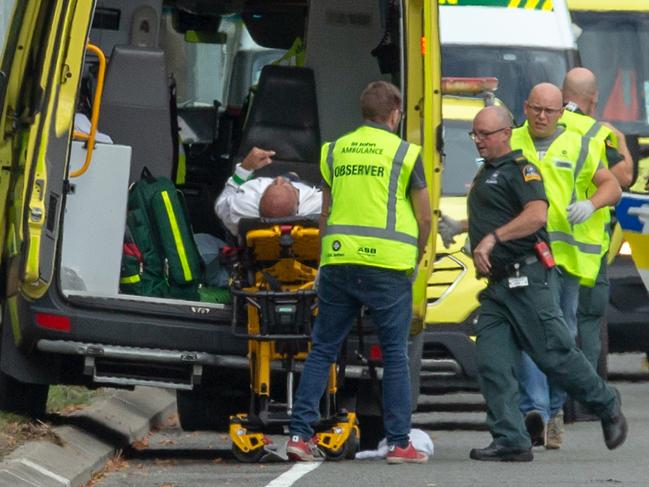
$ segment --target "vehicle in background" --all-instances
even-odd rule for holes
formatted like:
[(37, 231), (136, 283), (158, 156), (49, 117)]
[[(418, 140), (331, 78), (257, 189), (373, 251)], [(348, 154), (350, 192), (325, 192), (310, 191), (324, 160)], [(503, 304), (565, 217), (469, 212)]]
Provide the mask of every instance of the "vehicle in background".
[(512, 112), (517, 123), (523, 122), (523, 103), (532, 87), (539, 82), (550, 82), (560, 86), (566, 71), (578, 64), (578, 55), (568, 10), (565, 0), (524, 0), (520, 1), (500, 0), (440, 0), (440, 31), (442, 47), (442, 75), (452, 77), (496, 77), (499, 81), (499, 96)]
[[(473, 326), (479, 308), (478, 293), (486, 287), (486, 279), (477, 279), (472, 257), (466, 248), (468, 235), (464, 233), (455, 237), (455, 242), (447, 250), (438, 234), (436, 247), (437, 251), (433, 273), (428, 282), (427, 297), (426, 332), (422, 363), (422, 391), (462, 388), (477, 388), (477, 380)], [(442, 105), (444, 156), (440, 209), (442, 213), (459, 220), (467, 218), (466, 199), (475, 174), (483, 163), (469, 135), (475, 115), (487, 105), (504, 105), (494, 94), (498, 87), (498, 80), (494, 78), (462, 78), (442, 77)]]
[[(254, 84), (259, 67), (299, 44), (288, 64), (303, 64), (311, 70), (274, 70), (276, 83), (267, 98), (257, 95), (253, 101), (266, 115), (263, 126), (273, 143), (300, 147), (296, 154), (310, 156), (301, 160), (303, 171), (317, 175), (320, 140), (331, 140), (361, 123), (357, 97), (370, 80), (387, 79), (400, 87), (404, 99), (401, 137), (420, 145), (433, 209), (438, 209), (440, 161), (437, 138), (441, 116), (437, 4), (429, 2), (368, 0), (286, 1), (103, 0), (96, 2), (22, 0), (16, 4), (0, 68), (0, 158), (5, 162), (6, 176), (0, 179), (2, 322), (0, 330), (0, 408), (37, 415), (43, 414), (50, 384), (77, 384), (89, 387), (146, 385), (176, 389), (181, 423), (186, 429), (207, 429), (224, 424), (249, 396), (247, 341), (232, 334), (232, 306), (206, 296), (201, 301), (125, 293), (120, 286), (128, 188), (148, 168), (154, 175), (172, 178), (188, 199), (188, 218), (195, 231), (225, 236), (213, 213), (214, 195), (208, 194), (231, 176), (241, 140), (256, 126), (242, 123), (247, 111), (240, 104), (249, 87), (233, 89), (234, 71), (243, 84)], [(345, 382), (359, 417), (381, 418), (374, 377), (381, 376), (381, 358), (375, 334), (365, 336), (362, 344), (354, 332), (347, 342)], [(431, 240), (414, 286), (414, 317), (409, 344), (414, 400), (417, 394), (426, 302), (426, 287), (436, 243)], [(75, 112), (91, 107), (89, 133), (74, 129)], [(237, 54), (268, 47), (268, 57), (248, 56), (237, 64)], [(94, 141), (98, 129), (112, 138), (113, 143)], [(179, 141), (177, 123), (185, 130)], [(305, 96), (295, 97), (297, 86)]]
[[(644, 193), (645, 180), (649, 174), (649, 58), (649, 0), (567, 0), (573, 22), (578, 33), (577, 42), (582, 64), (593, 71), (598, 79), (599, 98), (597, 108), (597, 118), (611, 123), (625, 133), (636, 162), (634, 170), (635, 181), (630, 191)], [(611, 286), (611, 293), (607, 315), (607, 328), (609, 352), (649, 351), (649, 300), (638, 270), (646, 266), (641, 255), (643, 251), (637, 245), (632, 248), (623, 238), (621, 229), (616, 225), (611, 245), (609, 259), (609, 278)]]

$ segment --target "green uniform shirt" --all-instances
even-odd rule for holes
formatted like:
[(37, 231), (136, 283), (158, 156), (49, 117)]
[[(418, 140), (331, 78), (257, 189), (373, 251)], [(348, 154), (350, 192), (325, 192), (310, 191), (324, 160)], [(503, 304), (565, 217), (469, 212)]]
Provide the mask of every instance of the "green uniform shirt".
[[(523, 210), (524, 205), (531, 201), (537, 200), (548, 201), (545, 192), (541, 175), (537, 167), (522, 156), (522, 152), (517, 150), (499, 158), (485, 163), (474, 179), (468, 198), (469, 238), (473, 250), (485, 236), (517, 217)], [(544, 228), (529, 236), (496, 244), (490, 256), (493, 268), (501, 268), (515, 260), (534, 254), (534, 245), (537, 241), (537, 237), (548, 242), (548, 235)]]

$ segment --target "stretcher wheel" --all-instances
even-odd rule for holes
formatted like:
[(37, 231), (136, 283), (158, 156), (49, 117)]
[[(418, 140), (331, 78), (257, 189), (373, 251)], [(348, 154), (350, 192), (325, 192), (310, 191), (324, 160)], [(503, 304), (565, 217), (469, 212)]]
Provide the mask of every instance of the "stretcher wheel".
[(245, 452), (235, 445), (232, 445), (232, 452), (234, 456), (239, 462), (246, 463), (258, 463), (262, 458), (266, 452), (263, 446), (255, 449), (248, 452)]
[(320, 447), (325, 454), (327, 460), (332, 461), (339, 461), (345, 459), (354, 459), (356, 452), (358, 448), (358, 441), (355, 430), (352, 430), (349, 436), (345, 442), (342, 447), (336, 450), (329, 449), (321, 446)]
[(349, 460), (355, 459), (355, 455), (359, 448), (359, 440), (355, 429), (352, 430), (345, 444), (345, 452), (346, 450), (345, 458)]

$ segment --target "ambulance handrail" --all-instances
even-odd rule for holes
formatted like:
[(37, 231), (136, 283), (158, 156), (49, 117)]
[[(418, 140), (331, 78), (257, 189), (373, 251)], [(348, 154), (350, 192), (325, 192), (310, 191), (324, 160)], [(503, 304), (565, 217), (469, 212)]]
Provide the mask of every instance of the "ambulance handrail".
[(88, 43), (87, 50), (92, 51), (98, 58), (99, 64), (97, 78), (97, 85), (93, 101), (91, 117), (91, 126), (90, 133), (86, 134), (81, 132), (75, 131), (73, 135), (75, 139), (87, 140), (86, 149), (87, 149), (86, 156), (83, 166), (75, 171), (69, 173), (69, 177), (79, 177), (87, 171), (91, 161), (94, 148), (102, 96), (106, 67), (106, 59), (104, 54), (98, 46)]

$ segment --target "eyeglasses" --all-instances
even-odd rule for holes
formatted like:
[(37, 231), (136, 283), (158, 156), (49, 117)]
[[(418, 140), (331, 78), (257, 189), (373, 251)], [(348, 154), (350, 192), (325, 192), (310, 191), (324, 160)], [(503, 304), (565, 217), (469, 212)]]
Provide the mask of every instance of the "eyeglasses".
[(558, 114), (561, 110), (561, 108), (551, 108), (528, 104), (527, 107), (537, 116), (541, 115), (544, 111), (546, 115), (551, 116)]
[(481, 131), (481, 132), (472, 131), (468, 133), (469, 137), (474, 141), (478, 139), (484, 139), (494, 134), (505, 130), (511, 127), (502, 127), (502, 128), (488, 132)]

